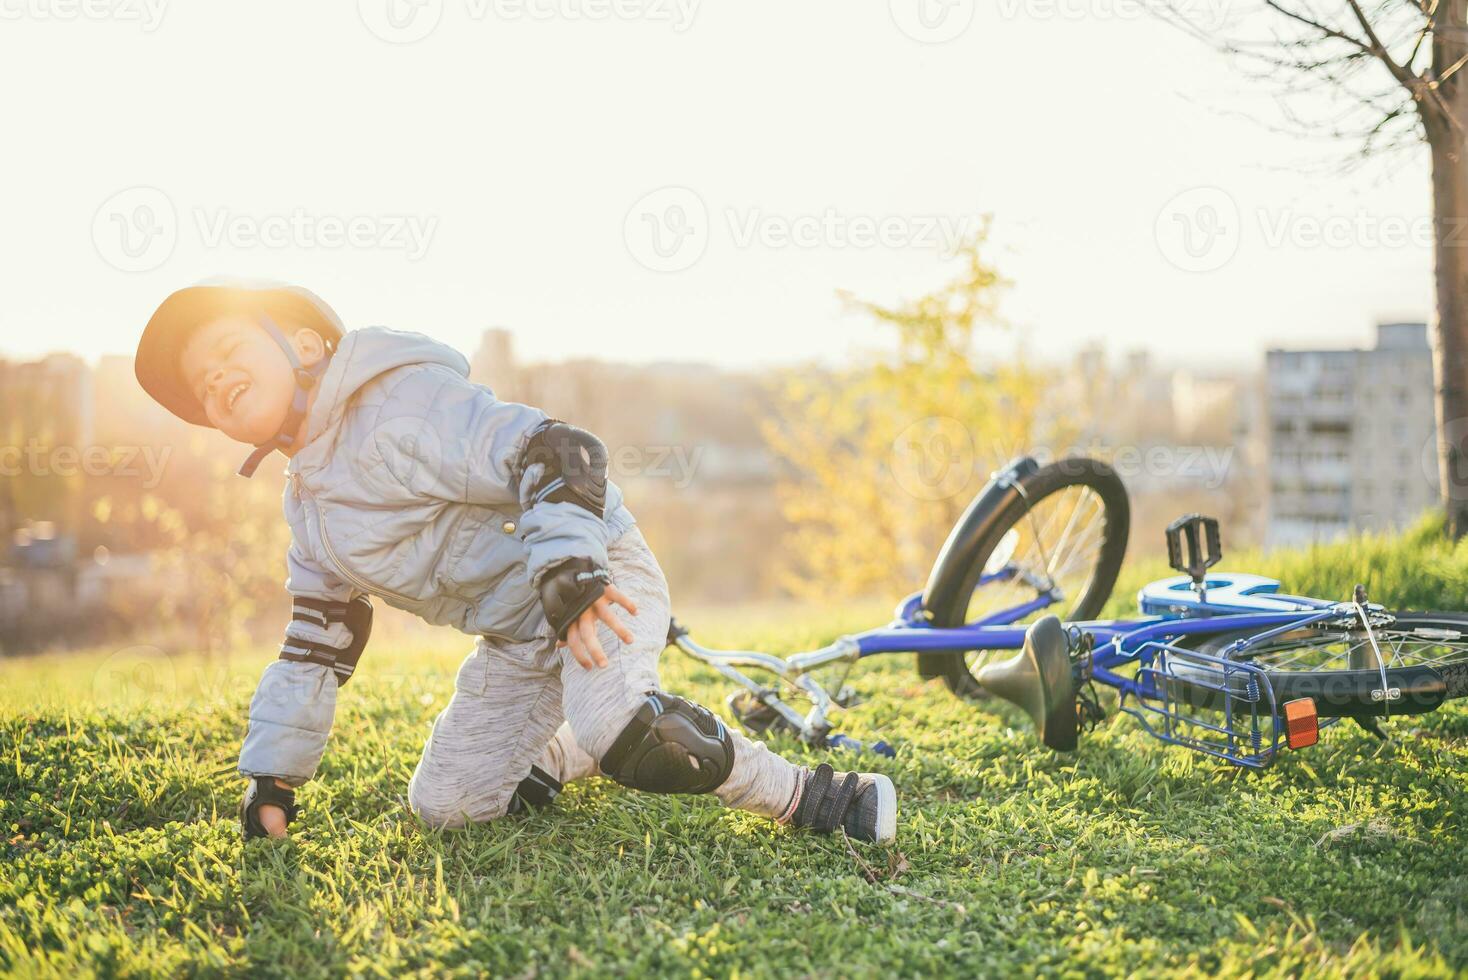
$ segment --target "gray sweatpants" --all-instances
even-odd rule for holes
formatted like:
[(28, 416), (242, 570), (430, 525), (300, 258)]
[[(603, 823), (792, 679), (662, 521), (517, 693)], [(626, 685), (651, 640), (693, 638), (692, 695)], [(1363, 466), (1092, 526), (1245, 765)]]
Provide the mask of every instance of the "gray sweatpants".
[[(597, 634), (610, 663), (604, 668), (586, 669), (552, 639), (497, 645), (482, 637), (457, 674), (454, 696), (434, 724), (408, 789), (412, 810), (433, 827), (454, 827), (504, 816), (513, 793), (534, 763), (563, 783), (598, 773), (597, 765), (650, 691), (659, 690), (657, 662), (665, 645), (671, 609), (665, 577), (640, 531), (635, 527), (612, 543), (608, 551), (612, 582), (637, 604), (636, 617), (616, 609), (635, 637), (632, 645), (624, 644), (603, 624)], [(785, 812), (795, 792), (798, 768), (732, 729), (736, 761), (730, 777), (714, 793), (726, 805), (773, 818)]]

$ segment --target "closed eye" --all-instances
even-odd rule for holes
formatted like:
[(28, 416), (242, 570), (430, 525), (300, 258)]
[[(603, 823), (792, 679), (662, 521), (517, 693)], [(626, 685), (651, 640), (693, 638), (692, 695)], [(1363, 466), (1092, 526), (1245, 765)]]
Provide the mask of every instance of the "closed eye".
[[(242, 341), (237, 340), (222, 352), (221, 360), (226, 360), (231, 357), (242, 345)], [(196, 394), (201, 404), (205, 401), (208, 393), (208, 386), (206, 382), (201, 381), (200, 386)], [(206, 378), (214, 372), (210, 371), (205, 374)]]

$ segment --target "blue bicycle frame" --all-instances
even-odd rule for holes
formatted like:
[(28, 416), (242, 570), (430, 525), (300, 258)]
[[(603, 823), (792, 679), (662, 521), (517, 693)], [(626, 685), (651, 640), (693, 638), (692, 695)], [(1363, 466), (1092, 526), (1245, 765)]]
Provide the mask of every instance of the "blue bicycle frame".
[[(1277, 756), (1285, 730), (1268, 671), (1232, 656), (1244, 648), (1311, 625), (1363, 616), (1390, 622), (1377, 606), (1365, 607), (1279, 593), (1280, 583), (1257, 575), (1211, 574), (1199, 584), (1186, 575), (1154, 582), (1138, 594), (1142, 618), (1068, 624), (1093, 639), (1088, 679), (1119, 691), (1122, 710), (1138, 718), (1150, 735), (1253, 769), (1267, 765)], [(887, 626), (843, 637), (827, 647), (782, 658), (750, 651), (719, 651), (700, 646), (676, 624), (669, 640), (732, 680), (807, 741), (832, 746), (861, 747), (851, 739), (830, 732), (829, 713), (842, 704), (811, 677), (811, 671), (836, 663), (895, 653), (948, 653), (959, 655), (972, 651), (1013, 651), (1023, 648), (1027, 628), (1017, 624), (1061, 601), (1054, 591), (958, 627), (936, 627), (929, 621), (919, 593), (906, 597)], [(757, 684), (740, 669), (751, 667), (774, 673), (810, 699), (813, 706), (804, 717), (779, 698), (777, 689)], [(1217, 634), (1241, 635), (1218, 656), (1198, 652), (1184, 642)], [(978, 588), (1012, 578), (1022, 571), (1010, 565), (980, 577)], [(1207, 709), (1199, 708), (1201, 690)]]

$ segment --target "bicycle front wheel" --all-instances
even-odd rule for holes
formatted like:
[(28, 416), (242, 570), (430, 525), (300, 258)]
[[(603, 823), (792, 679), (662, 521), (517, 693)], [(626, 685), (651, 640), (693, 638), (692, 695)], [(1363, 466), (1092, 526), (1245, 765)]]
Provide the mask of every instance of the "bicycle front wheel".
[[(1096, 618), (1111, 594), (1125, 554), (1129, 528), (1129, 505), (1124, 485), (1112, 468), (1096, 459), (1067, 458), (1016, 477), (1017, 490), (968, 547), (946, 547), (928, 592), (939, 597), (929, 611), (936, 627), (957, 627), (995, 613), (1016, 609), (1050, 591), (1063, 597), (1059, 602), (1036, 610), (1016, 622), (1028, 623), (1050, 613), (1069, 621)], [(976, 680), (978, 669), (994, 656), (994, 651), (976, 650), (944, 656), (936, 672), (955, 695), (972, 700), (986, 700), (990, 695)], [(982, 507), (986, 503), (982, 494), (971, 507)], [(981, 585), (987, 574), (997, 579)]]

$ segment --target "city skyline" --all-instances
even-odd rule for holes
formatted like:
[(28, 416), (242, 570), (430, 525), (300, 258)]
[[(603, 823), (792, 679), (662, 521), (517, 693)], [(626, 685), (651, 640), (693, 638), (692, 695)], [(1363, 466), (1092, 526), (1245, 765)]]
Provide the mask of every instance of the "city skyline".
[[(1363, 316), (1359, 323), (1343, 328), (1336, 343), (1323, 337), (1315, 342), (1268, 342), (1256, 349), (1239, 351), (1234, 359), (1192, 357), (1165, 348), (1116, 343), (1101, 335), (1079, 336), (1072, 347), (1061, 350), (1040, 349), (1035, 345), (1026, 345), (1023, 354), (1031, 364), (1066, 364), (1090, 349), (1101, 348), (1109, 360), (1119, 363), (1133, 354), (1146, 353), (1158, 367), (1190, 372), (1200, 377), (1262, 373), (1270, 351), (1364, 350), (1371, 349), (1377, 329), (1384, 323), (1431, 323), (1426, 317)], [(450, 345), (472, 360), (485, 332), (506, 331), (515, 342), (517, 354), (525, 363), (548, 364), (594, 361), (649, 368), (665, 365), (687, 365), (739, 372), (773, 368), (799, 367), (801, 360), (761, 363), (722, 363), (694, 358), (654, 357), (643, 359), (610, 355), (604, 352), (573, 352), (532, 359), (524, 359), (521, 347), (526, 337), (509, 325), (493, 324), (482, 328), (463, 345)], [(13, 349), (0, 340), (0, 361), (31, 363), (54, 357), (76, 357), (93, 370), (105, 359), (133, 360), (133, 351), (120, 349), (86, 352), (68, 348), (40, 348), (34, 352)], [(989, 352), (1006, 356), (1019, 353), (1019, 344)], [(852, 350), (882, 350), (882, 341), (875, 339), (870, 346)]]

